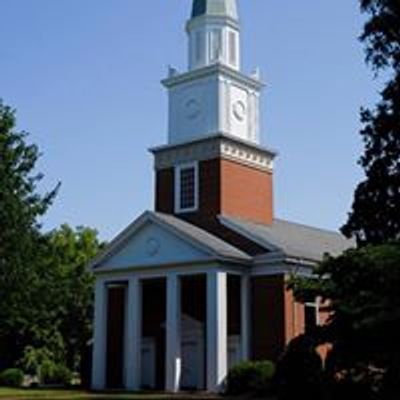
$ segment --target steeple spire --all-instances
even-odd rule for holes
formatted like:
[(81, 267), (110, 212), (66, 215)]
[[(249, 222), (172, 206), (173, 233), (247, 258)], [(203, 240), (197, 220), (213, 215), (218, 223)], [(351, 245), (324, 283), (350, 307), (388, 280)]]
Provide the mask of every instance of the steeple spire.
[(205, 15), (231, 18), (238, 21), (238, 16), (236, 0), (194, 0), (193, 5), (192, 14), (192, 18), (195, 18), (199, 16)]

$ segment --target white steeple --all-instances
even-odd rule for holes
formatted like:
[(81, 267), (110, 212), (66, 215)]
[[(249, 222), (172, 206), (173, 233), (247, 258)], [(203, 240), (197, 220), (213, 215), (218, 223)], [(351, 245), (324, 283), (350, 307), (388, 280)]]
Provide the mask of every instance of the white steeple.
[(240, 28), (236, 0), (193, 0), (193, 7), (191, 17), (188, 22), (186, 28), (189, 38), (189, 71), (181, 73), (170, 67), (168, 78), (162, 81), (169, 93), (169, 113), (168, 144), (172, 145), (185, 143), (202, 138), (221, 135), (228, 136), (253, 144), (259, 144), (259, 106), (260, 96), (263, 85), (258, 71), (250, 75), (243, 74), (240, 70)]
[(187, 31), (189, 38), (189, 69), (191, 70), (218, 63), (226, 65), (236, 70), (240, 70), (240, 28), (236, 0), (194, 0), (191, 18), (188, 22), (187, 27)]

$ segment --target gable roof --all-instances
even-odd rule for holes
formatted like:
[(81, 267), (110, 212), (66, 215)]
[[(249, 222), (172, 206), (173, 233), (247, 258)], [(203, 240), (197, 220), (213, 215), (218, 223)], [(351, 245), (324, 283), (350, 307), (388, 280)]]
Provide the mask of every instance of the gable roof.
[(115, 238), (90, 264), (91, 268), (96, 269), (124, 247), (125, 244), (147, 223), (153, 223), (178, 237), (184, 241), (189, 243), (195, 247), (208, 253), (211, 258), (226, 260), (245, 262), (251, 262), (251, 256), (215, 236), (191, 224), (171, 215), (155, 212), (146, 211)]
[(281, 252), (286, 256), (316, 262), (321, 261), (326, 252), (333, 256), (338, 256), (346, 250), (355, 246), (355, 241), (347, 239), (338, 232), (330, 231), (278, 219), (274, 220), (272, 225), (268, 225), (260, 224), (236, 218), (221, 216), (220, 220), (222, 224), (271, 251), (274, 252)]

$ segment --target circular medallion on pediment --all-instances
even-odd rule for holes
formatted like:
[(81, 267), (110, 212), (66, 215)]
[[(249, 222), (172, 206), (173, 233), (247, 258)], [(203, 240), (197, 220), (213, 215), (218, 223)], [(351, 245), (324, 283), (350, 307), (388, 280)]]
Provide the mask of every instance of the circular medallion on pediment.
[(149, 238), (146, 243), (146, 253), (151, 257), (153, 257), (159, 252), (161, 245), (160, 241), (156, 238), (152, 238), (154, 237), (150, 238)]

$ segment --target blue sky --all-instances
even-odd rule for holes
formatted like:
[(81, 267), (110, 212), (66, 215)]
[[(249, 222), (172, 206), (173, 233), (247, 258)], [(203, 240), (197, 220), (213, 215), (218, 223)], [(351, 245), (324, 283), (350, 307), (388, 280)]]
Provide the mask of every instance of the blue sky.
[[(37, 168), (46, 175), (41, 188), (50, 188), (61, 180), (62, 187), (56, 202), (44, 219), (44, 229), (51, 229), (64, 222), (74, 225), (87, 225), (98, 229), (102, 238), (109, 239), (145, 209), (153, 209), (153, 175), (152, 158), (146, 149), (166, 142), (167, 98), (159, 82), (166, 76), (168, 63), (185, 71), (187, 46), (184, 25), (190, 12), (191, 0), (0, 0), (1, 10), (0, 97), (18, 110), (18, 128), (32, 132), (31, 140), (39, 145), (43, 155)], [(371, 72), (365, 65), (362, 45), (357, 41), (363, 22), (356, 0), (239, 0), (242, 23), (242, 62), (245, 73), (258, 65), (267, 84), (262, 105), (262, 143), (279, 151), (275, 175), (275, 209), (278, 217), (335, 230), (344, 222), (351, 203), (353, 191), (362, 174), (356, 163), (362, 149), (359, 134), (359, 107), (376, 103), (378, 88)]]

